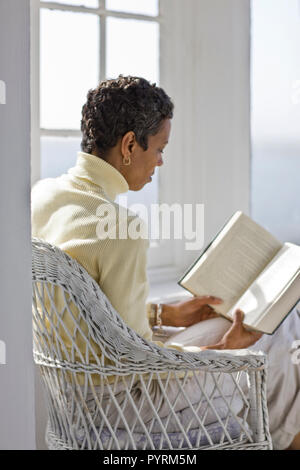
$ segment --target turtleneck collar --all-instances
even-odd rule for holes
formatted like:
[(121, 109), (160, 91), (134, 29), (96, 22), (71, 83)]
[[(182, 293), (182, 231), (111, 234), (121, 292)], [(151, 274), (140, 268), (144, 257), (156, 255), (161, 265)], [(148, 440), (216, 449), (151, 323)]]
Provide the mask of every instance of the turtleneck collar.
[(76, 166), (68, 170), (68, 173), (80, 178), (85, 179), (102, 188), (105, 193), (110, 199), (114, 201), (117, 195), (128, 191), (129, 187), (127, 182), (121, 173), (114, 167), (103, 159), (87, 153), (82, 152), (78, 152)]

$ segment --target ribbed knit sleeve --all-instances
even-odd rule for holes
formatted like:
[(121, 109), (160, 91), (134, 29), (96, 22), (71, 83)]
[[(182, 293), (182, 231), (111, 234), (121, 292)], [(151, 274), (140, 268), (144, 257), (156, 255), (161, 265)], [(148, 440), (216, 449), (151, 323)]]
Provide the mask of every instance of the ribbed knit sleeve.
[(149, 286), (146, 272), (147, 262), (147, 255), (149, 244), (148, 240), (139, 238), (134, 240), (130, 238), (121, 240), (107, 239), (102, 255), (98, 260), (100, 277), (99, 282), (100, 287), (110, 300), (113, 306), (128, 325), (147, 340), (152, 340), (152, 331), (150, 328), (146, 312), (146, 302), (149, 292)]

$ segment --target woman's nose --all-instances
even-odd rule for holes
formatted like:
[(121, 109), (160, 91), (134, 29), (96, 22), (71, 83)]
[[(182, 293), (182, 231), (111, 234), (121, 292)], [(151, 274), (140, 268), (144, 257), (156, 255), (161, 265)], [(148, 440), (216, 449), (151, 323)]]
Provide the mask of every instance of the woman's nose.
[(163, 160), (164, 159), (160, 158), (157, 163), (157, 166), (162, 166), (163, 164)]

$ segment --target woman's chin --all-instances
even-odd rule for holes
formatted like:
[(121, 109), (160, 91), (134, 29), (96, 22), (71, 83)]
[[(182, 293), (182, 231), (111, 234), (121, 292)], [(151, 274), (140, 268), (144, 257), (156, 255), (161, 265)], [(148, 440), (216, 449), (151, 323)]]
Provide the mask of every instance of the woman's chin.
[(147, 181), (142, 183), (136, 184), (130, 187), (130, 190), (133, 191), (138, 191), (142, 189), (143, 189), (144, 186), (152, 181), (152, 180), (151, 176)]

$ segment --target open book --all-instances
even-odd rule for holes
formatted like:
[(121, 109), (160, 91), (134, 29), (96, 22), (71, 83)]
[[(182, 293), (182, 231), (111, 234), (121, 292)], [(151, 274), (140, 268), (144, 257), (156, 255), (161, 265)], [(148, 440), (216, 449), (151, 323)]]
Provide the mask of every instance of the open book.
[(245, 314), (244, 325), (252, 329), (272, 335), (300, 299), (300, 246), (289, 243), (283, 244), (250, 218), (240, 211), (235, 213), (179, 281), (178, 284), (196, 296), (205, 295), (210, 295), (219, 297), (223, 299), (223, 303), (214, 307), (219, 314), (231, 320), (236, 309), (240, 308)]

